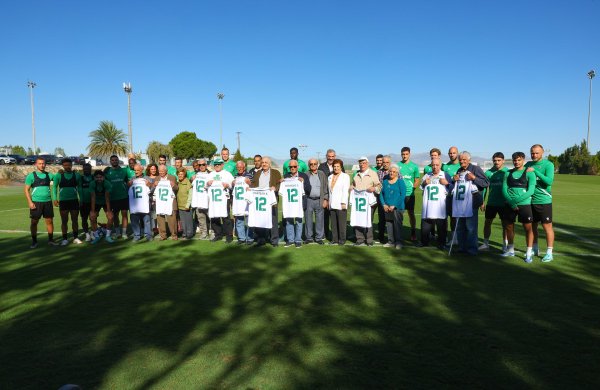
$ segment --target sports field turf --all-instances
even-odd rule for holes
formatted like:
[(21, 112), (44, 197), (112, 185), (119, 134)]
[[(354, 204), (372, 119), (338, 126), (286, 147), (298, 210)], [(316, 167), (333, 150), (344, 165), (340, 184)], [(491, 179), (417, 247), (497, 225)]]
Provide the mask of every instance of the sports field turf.
[[(28, 219), (20, 186), (0, 189), (0, 389), (55, 389), (66, 383), (77, 383), (85, 388), (134, 389), (240, 388), (244, 389), (339, 388), (600, 388), (600, 278), (599, 177), (556, 176), (554, 212), (557, 231), (554, 262), (525, 264), (520, 257), (501, 259), (497, 249), (476, 257), (447, 256), (438, 250), (407, 247), (400, 252), (380, 247), (369, 248), (305, 246), (301, 248), (243, 248), (201, 241), (101, 244), (49, 248), (42, 233), (38, 250), (29, 250)], [(495, 221), (492, 240), (498, 248), (499, 223)], [(523, 235), (517, 227), (517, 249), (523, 250)]]

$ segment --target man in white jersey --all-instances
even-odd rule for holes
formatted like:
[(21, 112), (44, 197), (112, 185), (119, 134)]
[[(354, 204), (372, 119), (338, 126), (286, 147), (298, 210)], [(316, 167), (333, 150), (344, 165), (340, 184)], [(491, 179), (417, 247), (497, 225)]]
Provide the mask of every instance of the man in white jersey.
[(198, 166), (198, 170), (192, 178), (192, 201), (191, 205), (195, 210), (198, 225), (199, 239), (204, 240), (208, 239), (209, 224), (210, 220), (208, 216), (208, 192), (206, 189), (207, 183), (210, 179), (209, 173), (207, 169), (207, 160), (203, 158), (197, 161)]
[(213, 161), (214, 171), (209, 174), (209, 180), (207, 184), (209, 200), (209, 215), (214, 233), (214, 237), (211, 241), (215, 242), (220, 241), (225, 237), (227, 243), (233, 242), (233, 228), (229, 208), (230, 191), (233, 185), (234, 179), (230, 172), (223, 169), (223, 160), (218, 158)]
[[(268, 231), (273, 227), (272, 210), (277, 204), (275, 192), (269, 188), (249, 188), (246, 192), (245, 197), (248, 204), (248, 226), (253, 229)], [(257, 245), (264, 245), (264, 234), (257, 234), (256, 241)]]
[(150, 182), (144, 178), (144, 170), (140, 163), (134, 165), (134, 177), (128, 181), (128, 191), (130, 211), (130, 218), (133, 235), (133, 242), (140, 242), (142, 238), (142, 226), (144, 235), (147, 241), (153, 240), (152, 233), (152, 229), (150, 213)]
[(302, 245), (302, 240), (303, 218), (306, 207), (306, 194), (311, 192), (311, 187), (309, 179), (305, 173), (299, 172), (299, 162), (295, 160), (290, 160), (288, 165), (289, 173), (286, 174), (280, 185), (280, 189), (279, 193), (282, 198), (282, 211), (285, 225), (287, 242), (284, 247), (290, 247), (294, 245), (299, 249)]
[(236, 164), (236, 169), (237, 173), (234, 179), (232, 198), (233, 196), (232, 209), (232, 213), (234, 217), (238, 245), (246, 244), (250, 245), (253, 241), (250, 228), (246, 225), (246, 218), (248, 214), (248, 204), (245, 196), (250, 184), (251, 175), (246, 170), (246, 165), (244, 161), (238, 161)]
[(460, 251), (474, 256), (478, 254), (478, 209), (483, 203), (482, 191), (489, 186), (489, 181), (481, 167), (471, 164), (471, 156), (469, 152), (463, 151), (459, 157), (460, 166), (453, 178), (454, 186), (453, 191), (452, 216), (457, 218), (456, 232)]
[[(264, 189), (268, 188), (275, 193), (275, 197), (277, 198), (279, 189), (281, 176), (280, 172), (271, 168), (271, 159), (266, 156), (262, 158), (262, 171), (256, 172), (251, 182), (251, 188), (259, 188)], [(264, 228), (255, 230), (257, 235), (256, 240), (256, 246), (263, 246), (268, 236), (273, 247), (277, 247), (279, 239), (278, 218), (278, 209), (276, 201), (270, 208), (271, 212), (272, 220), (271, 228), (268, 230)]]
[(373, 236), (368, 234), (367, 231), (372, 228), (372, 211), (371, 207), (377, 204), (377, 200), (373, 192), (365, 190), (360, 191), (355, 188), (350, 191), (349, 205), (351, 206), (351, 214), (350, 225), (354, 227), (357, 239), (355, 246), (373, 246)]
[(177, 233), (177, 226), (176, 213), (177, 207), (175, 194), (178, 188), (177, 179), (173, 176), (167, 174), (167, 165), (160, 165), (158, 170), (159, 174), (159, 179), (154, 182), (154, 193), (159, 234), (159, 240), (167, 240), (167, 225), (172, 240), (178, 240)]
[(447, 195), (451, 190), (451, 177), (445, 172), (441, 171), (442, 162), (440, 158), (435, 158), (431, 160), (431, 167), (432, 171), (424, 175), (420, 186), (423, 191), (423, 196), (421, 220), (421, 240), (418, 246), (428, 246), (430, 241), (430, 234), (435, 226), (438, 232), (437, 241), (438, 248), (443, 249), (446, 242), (447, 228), (447, 210), (446, 205)]

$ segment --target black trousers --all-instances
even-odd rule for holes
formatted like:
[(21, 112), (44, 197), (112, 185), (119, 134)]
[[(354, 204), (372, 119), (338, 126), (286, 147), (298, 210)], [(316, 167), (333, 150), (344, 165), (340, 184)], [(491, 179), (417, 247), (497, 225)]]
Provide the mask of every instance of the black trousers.
[(228, 216), (224, 218), (211, 218), (211, 226), (213, 230), (216, 239), (220, 239), (224, 237), (224, 236), (231, 240), (233, 236), (233, 224), (231, 219), (228, 214)]
[(421, 242), (424, 246), (428, 246), (430, 241), (429, 237), (434, 228), (436, 228), (438, 232), (437, 239), (437, 243), (439, 247), (445, 245), (447, 236), (447, 219), (421, 219)]
[(332, 209), (330, 210), (332, 237), (332, 242), (341, 244), (345, 243), (346, 239), (346, 230), (347, 214), (347, 210), (338, 210)]

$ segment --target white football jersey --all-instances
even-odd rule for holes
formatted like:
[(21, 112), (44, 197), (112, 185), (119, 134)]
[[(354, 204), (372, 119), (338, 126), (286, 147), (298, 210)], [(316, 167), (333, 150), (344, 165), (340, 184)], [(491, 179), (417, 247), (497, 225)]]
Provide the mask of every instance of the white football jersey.
[(372, 217), (371, 206), (375, 205), (377, 201), (373, 193), (364, 190), (362, 191), (352, 190), (350, 193), (349, 203), (351, 207), (351, 216), (350, 225), (356, 227), (361, 227), (372, 228)]
[(473, 208), (472, 206), (473, 198), (472, 194), (478, 192), (477, 186), (471, 181), (465, 179), (467, 171), (460, 174), (460, 179), (456, 182), (453, 190), (452, 203), (452, 217), (473, 217)]
[[(444, 219), (447, 217), (446, 206), (447, 191), (446, 186), (439, 184), (439, 178), (433, 177), (431, 184), (425, 186), (423, 190), (422, 213), (422, 219)], [(428, 174), (423, 178), (425, 179), (432, 175)]]
[(172, 215), (173, 211), (173, 199), (175, 198), (175, 194), (171, 186), (171, 182), (166, 179), (162, 180), (162, 178), (158, 183), (156, 187), (154, 195), (156, 204), (156, 215)]
[(208, 189), (209, 205), (208, 210), (208, 214), (209, 218), (224, 218), (228, 216), (228, 207), (229, 191), (223, 187), (223, 183), (219, 181), (213, 181), (212, 185)]
[(251, 227), (272, 229), (272, 206), (278, 203), (274, 191), (267, 188), (252, 188), (247, 191), (245, 196), (249, 206), (248, 209), (248, 226)]
[(234, 179), (233, 175), (229, 172), (223, 169), (219, 172), (214, 171), (210, 172), (209, 176), (209, 180), (222, 182), (223, 183), (227, 183), (227, 185), (231, 187), (232, 183), (233, 183)]
[(286, 178), (280, 185), (279, 194), (282, 198), (281, 205), (282, 203), (282, 210), (283, 218), (303, 218), (304, 215), (302, 198), (304, 194), (304, 186), (302, 182), (296, 178)]
[(210, 180), (209, 176), (209, 172), (197, 172), (194, 180), (192, 183), (192, 197), (191, 206), (197, 208), (208, 209), (208, 192), (206, 189), (206, 183)]
[(150, 202), (149, 198), (150, 188), (146, 185), (146, 181), (143, 177), (134, 179), (132, 184), (128, 191), (129, 199), (129, 211), (131, 214), (138, 213), (148, 214), (150, 211)]
[(233, 193), (232, 214), (235, 216), (243, 216), (248, 214), (248, 203), (245, 196), (246, 192), (249, 187), (245, 180), (247, 177), (241, 176), (235, 178), (234, 182)]

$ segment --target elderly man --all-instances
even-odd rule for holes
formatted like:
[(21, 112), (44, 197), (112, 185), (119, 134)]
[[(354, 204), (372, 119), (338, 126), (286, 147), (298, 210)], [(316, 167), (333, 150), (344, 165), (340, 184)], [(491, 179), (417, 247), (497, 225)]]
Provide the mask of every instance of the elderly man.
[(452, 201), (446, 195), (452, 191), (451, 176), (441, 170), (442, 164), (440, 158), (434, 158), (431, 162), (432, 172), (425, 174), (421, 183), (422, 195), (423, 203), (421, 217), (421, 241), (416, 246), (428, 246), (430, 241), (430, 233), (436, 226), (438, 231), (437, 241), (439, 249), (443, 249), (446, 242), (447, 226), (447, 209), (446, 205), (447, 201)]
[[(308, 176), (304, 173), (298, 172), (299, 166), (298, 161), (291, 160), (288, 166), (290, 171), (289, 173), (285, 175), (285, 179), (296, 179), (303, 184), (301, 185), (295, 181), (289, 182), (282, 180), (280, 187), (282, 198), (282, 210), (285, 224), (287, 244), (284, 246), (289, 247), (293, 245), (297, 248), (301, 247), (302, 241), (303, 217), (306, 210), (306, 197), (311, 191), (311, 187)], [(303, 189), (304, 194), (298, 193)], [(301, 195), (301, 199), (297, 198)]]
[(553, 260), (554, 231), (552, 224), (552, 186), (554, 179), (554, 166), (552, 162), (543, 158), (544, 148), (539, 144), (534, 144), (530, 150), (531, 160), (525, 164), (526, 172), (533, 172), (536, 177), (536, 184), (534, 193), (531, 202), (532, 206), (533, 222), (532, 226), (534, 238), (533, 243), (533, 251), (536, 256), (539, 254), (538, 237), (538, 223), (542, 223), (542, 226), (546, 235), (547, 247), (546, 253), (541, 262), (549, 262)]
[(178, 189), (177, 179), (174, 175), (169, 175), (166, 165), (160, 165), (158, 170), (159, 174), (159, 179), (154, 182), (156, 206), (157, 222), (159, 233), (159, 240), (167, 240), (167, 225), (171, 236), (172, 240), (178, 240), (177, 233), (177, 208), (176, 193)]
[(210, 221), (208, 214), (208, 194), (206, 188), (206, 184), (210, 178), (207, 168), (207, 163), (206, 159), (202, 158), (197, 161), (198, 165), (198, 170), (192, 179), (192, 186), (193, 190), (192, 195), (192, 206), (195, 210), (198, 226), (199, 240), (207, 240), (209, 236), (208, 236)]
[(153, 239), (152, 232), (152, 223), (150, 213), (150, 182), (144, 176), (144, 171), (141, 164), (134, 164), (134, 176), (128, 181), (128, 191), (130, 210), (131, 225), (133, 233), (133, 242), (140, 242), (144, 236), (148, 242)]
[[(280, 172), (271, 168), (271, 159), (268, 157), (262, 157), (262, 170), (255, 174), (251, 182), (251, 188), (269, 188), (275, 192), (275, 196), (277, 199), (280, 185), (280, 181), (282, 177)], [(275, 203), (272, 207), (272, 226), (271, 230), (259, 228), (256, 229), (256, 246), (263, 246), (270, 232), (270, 242), (273, 247), (277, 247), (279, 239), (278, 218), (278, 205)]]
[[(380, 193), (377, 197), (378, 226), (378, 237), (379, 241), (383, 244), (385, 239), (386, 223), (385, 218), (385, 211), (383, 206), (383, 202)], [(390, 173), (391, 165), (391, 156), (387, 155), (382, 157), (382, 162), (381, 166), (378, 170), (377, 173), (379, 181), (383, 184), (384, 179), (387, 179)]]
[(298, 159), (298, 154), (299, 156), (298, 150), (295, 146), (290, 149), (290, 159), (284, 162), (283, 167), (283, 174), (284, 176), (289, 173), (290, 173), (289, 167), (289, 163), (292, 161), (297, 161), (298, 163), (298, 172), (304, 173), (308, 171), (308, 167), (304, 161)]
[[(328, 177), (333, 173), (333, 161), (337, 159), (336, 151), (333, 149), (328, 149), (326, 153), (326, 161), (320, 164), (318, 168), (321, 171)], [(331, 239), (330, 224), (330, 210), (328, 206), (324, 210), (324, 216), (325, 236), (327, 239)], [(343, 165), (341, 168), (341, 172), (345, 172)]]
[(253, 241), (253, 235), (251, 229), (247, 225), (246, 220), (248, 204), (245, 197), (248, 187), (251, 183), (252, 175), (246, 171), (246, 165), (244, 161), (238, 161), (236, 164), (236, 174), (234, 178), (233, 194), (232, 213), (234, 217), (236, 233), (238, 239), (237, 243), (240, 245), (245, 244), (250, 245)]
[(325, 233), (324, 228), (324, 212), (328, 207), (328, 202), (329, 196), (327, 175), (323, 171), (318, 169), (319, 165), (317, 160), (312, 157), (309, 161), (309, 171), (307, 174), (311, 188), (310, 193), (307, 194), (307, 203), (305, 217), (305, 226), (306, 244), (314, 242), (320, 245), (324, 244)]
[(471, 164), (471, 156), (469, 152), (463, 151), (459, 156), (460, 167), (453, 179), (454, 184), (452, 203), (453, 216), (457, 218), (456, 232), (461, 251), (473, 255), (478, 255), (478, 209), (483, 203), (482, 191), (490, 185), (489, 181), (483, 170), (478, 166)]
[(230, 214), (231, 200), (227, 198), (223, 191), (230, 192), (233, 184), (234, 178), (224, 167), (224, 161), (218, 158), (213, 161), (214, 171), (209, 174), (209, 180), (206, 185), (209, 189), (209, 215), (214, 234), (213, 242), (221, 241), (224, 236), (227, 243), (233, 242), (233, 226)]
[[(382, 185), (378, 177), (378, 174), (369, 167), (369, 162), (368, 157), (364, 156), (358, 159), (359, 166), (359, 170), (352, 179), (351, 190), (354, 189), (358, 191), (365, 191), (376, 194), (380, 193)], [(358, 226), (355, 227), (356, 245), (362, 245), (373, 246), (373, 227), (362, 227)], [(377, 205), (373, 205), (371, 212), (372, 214), (376, 206)]]

